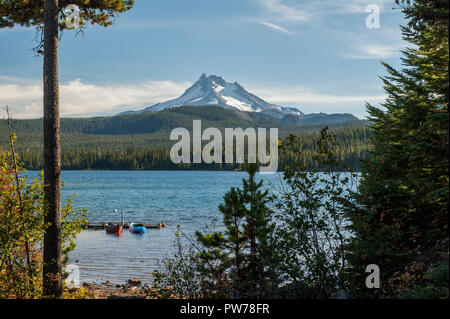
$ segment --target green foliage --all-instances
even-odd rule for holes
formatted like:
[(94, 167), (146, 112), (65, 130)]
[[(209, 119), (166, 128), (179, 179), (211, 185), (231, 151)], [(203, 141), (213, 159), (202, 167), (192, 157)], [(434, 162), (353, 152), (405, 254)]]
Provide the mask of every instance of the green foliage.
[[(249, 164), (247, 168), (248, 179), (244, 179), (242, 189), (232, 187), (224, 196), (224, 203), (220, 205), (219, 209), (223, 215), (223, 223), (226, 230), (210, 233), (196, 232), (197, 240), (204, 248), (204, 252), (199, 255), (203, 265), (209, 265), (201, 271), (207, 272), (210, 265), (218, 263), (220, 271), (226, 275), (227, 288), (232, 289), (224, 292), (226, 296), (249, 297), (265, 297), (272, 294), (272, 272), (270, 266), (271, 255), (273, 248), (269, 240), (269, 235), (273, 230), (274, 226), (271, 220), (271, 210), (267, 207), (268, 201), (268, 192), (261, 189), (263, 181), (255, 182), (255, 175), (257, 168), (257, 164)], [(212, 287), (222, 284), (223, 278), (216, 282), (207, 283)]]
[(0, 297), (8, 298), (12, 297), (21, 298), (38, 296), (38, 279), (41, 273), (39, 251), (39, 245), (42, 241), (45, 227), (43, 223), (44, 211), (42, 180), (42, 175), (29, 184), (26, 183), (26, 178), (17, 178), (12, 152), (0, 153), (0, 283)]
[[(430, 1), (426, 0), (416, 0), (403, 10), (409, 23), (402, 28), (403, 37), (411, 44), (403, 53), (402, 63), (404, 68), (399, 71), (384, 63), (389, 75), (382, 78), (388, 97), (382, 109), (367, 105), (373, 132), (371, 142), (373, 146), (368, 160), (363, 164), (361, 184), (356, 198), (357, 204), (349, 212), (355, 234), (351, 244), (351, 261), (354, 268), (354, 287), (363, 295), (372, 296), (380, 293), (386, 296), (397, 295), (396, 288), (390, 284), (395, 273), (402, 272), (404, 267), (426, 251), (433, 250), (437, 241), (448, 240), (449, 177), (448, 112), (448, 61), (449, 57), (448, 32), (449, 2), (445, 0)], [(364, 267), (369, 264), (377, 264), (382, 270), (382, 291), (371, 292), (364, 288)]]
[(176, 238), (174, 244), (173, 254), (169, 257), (163, 259), (161, 269), (153, 272), (154, 278), (152, 289), (147, 289), (146, 294), (152, 297), (159, 298), (201, 298), (205, 296), (202, 290), (202, 280), (197, 268), (199, 263), (198, 259), (198, 255), (191, 245), (186, 245), (183, 241), (179, 224), (175, 234)]
[[(36, 298), (41, 296), (42, 274), (42, 259), (43, 237), (47, 226), (44, 222), (45, 209), (43, 175), (42, 173), (32, 181), (28, 182), (26, 177), (20, 176), (24, 170), (20, 165), (16, 165), (18, 155), (8, 151), (0, 153), (0, 298)], [(74, 210), (72, 204), (73, 198), (69, 198), (62, 210), (62, 229), (63, 251), (65, 256), (64, 263), (68, 261), (67, 253), (74, 248), (73, 239), (87, 223), (87, 212), (83, 209)]]
[[(122, 13), (132, 8), (135, 0), (59, 0), (59, 26), (61, 30), (67, 29), (66, 24), (66, 17), (62, 10), (70, 4), (76, 4), (80, 9), (80, 28), (85, 27), (87, 23), (96, 24), (106, 27), (112, 24), (117, 13)], [(43, 25), (44, 15), (44, 0), (0, 0), (0, 28), (5, 27), (12, 27), (16, 24), (27, 27), (32, 26), (39, 27)]]
[(224, 196), (224, 203), (220, 205), (219, 209), (223, 215), (224, 230), (214, 231), (215, 224), (203, 231), (197, 231), (194, 238), (183, 236), (187, 243), (182, 241), (179, 230), (177, 233), (174, 256), (163, 260), (163, 270), (154, 274), (156, 278), (154, 287), (158, 296), (169, 297), (212, 298), (247, 297), (266, 297), (272, 293), (272, 271), (270, 265), (272, 247), (269, 240), (269, 234), (274, 227), (270, 220), (270, 210), (266, 205), (268, 201), (267, 192), (262, 190), (262, 181), (255, 182), (256, 165), (249, 165), (247, 171), (249, 175), (249, 179), (244, 179), (242, 188), (232, 188)]
[[(71, 246), (61, 247), (61, 230), (59, 226), (61, 212), (58, 204), (60, 192), (59, 180), (56, 176), (60, 173), (49, 173), (49, 167), (53, 168), (55, 172), (59, 172), (60, 166), (60, 150), (59, 143), (60, 135), (58, 125), (59, 121), (58, 78), (58, 38), (64, 29), (72, 28), (66, 24), (68, 17), (64, 9), (69, 5), (78, 5), (80, 12), (78, 24), (78, 32), (82, 32), (87, 23), (97, 24), (105, 27), (111, 25), (117, 13), (125, 12), (133, 6), (134, 0), (61, 0), (57, 1), (43, 0), (0, 0), (0, 28), (19, 26), (35, 26), (37, 45), (34, 49), (36, 53), (44, 54), (44, 73), (45, 83), (52, 83), (44, 86), (45, 107), (47, 116), (45, 122), (45, 140), (49, 142), (46, 146), (52, 155), (46, 156), (46, 180), (49, 185), (45, 185), (45, 197), (49, 204), (45, 210), (49, 212), (44, 219), (51, 221), (51, 225), (47, 225), (45, 240), (44, 288), (46, 296), (61, 297), (62, 293), (60, 262), (55, 260), (61, 258), (61, 250), (66, 253)], [(31, 264), (27, 235), (24, 234), (27, 258), (28, 276), (29, 281), (33, 280), (33, 268)], [(77, 227), (65, 229), (66, 235), (71, 238)], [(21, 210), (22, 206), (19, 181), (16, 186)], [(64, 209), (69, 213), (72, 209), (70, 201)], [(13, 273), (12, 262), (8, 261), (9, 272)], [(17, 181), (18, 169), (16, 163), (14, 163), (14, 169)], [(16, 296), (23, 297), (23, 290), (15, 292)], [(78, 222), (68, 221), (67, 225)], [(12, 276), (10, 281), (14, 283), (14, 279)], [(11, 155), (15, 158), (15, 154)]]
[[(73, 19), (65, 9), (68, 5), (77, 5), (79, 9), (79, 15), (78, 24), (75, 35), (83, 33), (89, 23), (99, 25), (105, 27), (112, 25), (117, 15), (131, 9), (134, 4), (134, 0), (59, 0), (57, 6), (57, 19), (59, 34), (62, 35), (63, 31), (69, 29), (73, 29), (73, 27), (68, 27), (68, 19)], [(12, 28), (16, 25), (27, 27), (35, 27), (36, 31), (35, 41), (36, 45), (33, 49), (34, 53), (44, 55), (44, 38), (43, 34), (44, 26), (44, 6), (45, 0), (0, 0), (0, 28)]]
[(447, 261), (443, 261), (439, 262), (435, 267), (430, 268), (426, 274), (426, 283), (422, 286), (417, 285), (413, 288), (408, 289), (401, 293), (401, 298), (412, 299), (449, 299), (449, 269), (448, 256)]
[[(61, 210), (62, 232), (62, 238), (63, 244), (62, 248), (63, 262), (63, 266), (67, 264), (69, 260), (69, 255), (70, 251), (74, 250), (76, 245), (75, 245), (74, 241), (79, 233), (87, 226), (88, 220), (88, 211), (83, 208), (79, 208), (74, 211), (73, 204), (74, 198), (77, 194), (72, 194), (66, 201), (64, 205)], [(62, 278), (66, 278), (68, 274), (64, 273)]]
[(218, 207), (223, 217), (223, 227), (218, 231), (214, 226), (204, 231), (197, 231), (195, 239), (185, 235), (186, 242), (182, 242), (178, 231), (175, 254), (165, 260), (163, 270), (157, 273), (153, 294), (157, 296), (203, 298), (224, 298), (235, 297), (260, 298), (265, 297), (330, 298), (337, 289), (346, 287), (347, 262), (345, 249), (346, 245), (348, 220), (344, 217), (344, 208), (351, 200), (351, 194), (358, 177), (338, 162), (330, 149), (334, 139), (327, 128), (323, 128), (317, 142), (319, 152), (314, 158), (321, 166), (312, 172), (306, 172), (301, 157), (302, 149), (294, 135), (282, 142), (281, 153), (289, 152), (295, 155), (291, 165), (284, 165), (283, 181), (276, 190), (271, 184), (272, 194), (263, 189), (262, 181), (255, 181), (256, 165), (248, 165), (247, 170), (249, 177), (243, 180), (242, 188), (232, 187), (224, 196), (224, 202)]
[[(326, 126), (321, 132), (318, 153), (315, 158), (321, 167), (308, 172), (300, 160), (293, 161), (291, 165), (283, 165), (284, 181), (273, 193), (276, 210), (276, 226), (275, 231), (272, 235), (275, 248), (274, 254), (277, 262), (275, 266), (280, 274), (282, 281), (286, 284), (280, 289), (280, 293), (286, 297), (305, 298), (329, 298), (335, 293), (337, 289), (345, 287), (345, 276), (347, 264), (345, 248), (348, 222), (344, 215), (344, 208), (350, 200), (350, 195), (356, 186), (357, 180), (357, 175), (351, 172), (336, 159), (334, 154), (330, 150), (330, 143), (332, 138)], [(290, 136), (282, 142), (281, 152), (292, 152), (300, 158), (302, 150), (295, 136)]]

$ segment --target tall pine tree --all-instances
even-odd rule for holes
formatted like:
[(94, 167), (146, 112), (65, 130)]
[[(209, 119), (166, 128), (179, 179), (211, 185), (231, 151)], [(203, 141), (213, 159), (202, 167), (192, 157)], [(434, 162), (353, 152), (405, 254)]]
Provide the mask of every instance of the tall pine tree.
[(61, 298), (62, 293), (61, 224), (61, 162), (59, 88), (58, 52), (61, 30), (70, 29), (77, 26), (76, 21), (66, 9), (69, 5), (77, 5), (79, 9), (78, 31), (82, 31), (88, 22), (104, 26), (111, 25), (116, 14), (129, 10), (133, 6), (134, 0), (11, 0), (0, 0), (0, 28), (11, 28), (17, 25), (29, 27), (34, 26), (41, 35), (36, 51), (44, 55), (43, 74), (44, 99), (43, 103), (44, 149), (44, 170), (45, 198), (47, 205), (47, 209), (44, 220), (48, 226), (44, 238), (44, 250), (43, 291), (46, 296)]
[(358, 205), (350, 210), (349, 216), (353, 224), (354, 237), (351, 244), (352, 254), (351, 258), (356, 276), (356, 287), (361, 288), (360, 292), (367, 292), (364, 286), (365, 268), (368, 264), (376, 264), (380, 267), (382, 288), (380, 292), (386, 295), (396, 295), (399, 286), (394, 279), (406, 271), (411, 264), (436, 250), (445, 250), (448, 243), (448, 221), (449, 189), (448, 160), (449, 156), (448, 141), (448, 90), (449, 86), (448, 67), (449, 51), (448, 40), (449, 0), (416, 0), (406, 4), (403, 11), (409, 21), (402, 29), (403, 38), (410, 43), (410, 47), (402, 52), (402, 70), (397, 70), (384, 63), (389, 75), (382, 78), (388, 97), (382, 108), (367, 105), (373, 132), (371, 158), (366, 160), (362, 169), (362, 181), (357, 195)]

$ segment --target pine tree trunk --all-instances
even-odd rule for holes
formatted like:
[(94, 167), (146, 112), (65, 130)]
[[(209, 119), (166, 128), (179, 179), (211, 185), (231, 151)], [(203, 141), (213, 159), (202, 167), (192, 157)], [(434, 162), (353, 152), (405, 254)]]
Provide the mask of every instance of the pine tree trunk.
[(44, 261), (43, 276), (43, 292), (45, 296), (56, 298), (62, 298), (62, 275), (61, 248), (61, 175), (60, 136), (59, 103), (58, 62), (58, 0), (45, 0), (44, 5), (44, 64), (43, 68), (44, 96), (44, 170), (45, 196), (48, 207), (45, 217), (45, 222), (49, 224), (44, 237), (44, 250), (43, 257)]

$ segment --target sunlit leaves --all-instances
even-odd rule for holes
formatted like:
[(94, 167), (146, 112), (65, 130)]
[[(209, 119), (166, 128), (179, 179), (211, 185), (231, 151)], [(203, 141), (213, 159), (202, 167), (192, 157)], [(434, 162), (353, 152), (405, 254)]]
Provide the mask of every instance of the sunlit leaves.
[[(19, 178), (17, 187), (16, 170), (11, 152), (0, 151), (0, 297), (23, 298), (33, 298), (40, 297), (42, 280), (42, 259), (43, 237), (47, 227), (44, 223), (44, 215), (46, 211), (44, 193), (43, 172), (31, 181), (27, 180), (24, 169), (19, 165), (17, 171)], [(69, 197), (62, 210), (62, 230), (64, 261), (68, 261), (67, 253), (74, 248), (73, 240), (87, 223), (87, 211), (83, 209), (73, 209), (73, 197)]]

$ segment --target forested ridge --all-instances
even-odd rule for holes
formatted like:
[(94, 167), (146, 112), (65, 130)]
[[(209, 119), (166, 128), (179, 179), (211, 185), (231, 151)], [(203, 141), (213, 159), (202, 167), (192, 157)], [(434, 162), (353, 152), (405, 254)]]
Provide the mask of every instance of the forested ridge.
[[(289, 125), (264, 115), (228, 110), (215, 107), (181, 107), (160, 112), (145, 114), (134, 114), (108, 117), (86, 118), (61, 118), (62, 169), (101, 169), (124, 170), (147, 169), (217, 169), (228, 170), (245, 168), (240, 164), (174, 164), (170, 159), (170, 148), (176, 141), (170, 141), (170, 130), (181, 126), (192, 132), (192, 120), (197, 119), (202, 120), (202, 130), (213, 126), (223, 131), (227, 127), (234, 128), (263, 127), (268, 128), (279, 127), (279, 138), (292, 134), (298, 136), (298, 142), (302, 150), (304, 165), (309, 168), (317, 167), (317, 162), (312, 158), (317, 150), (316, 140), (320, 130), (325, 124), (321, 123), (297, 125)], [(367, 151), (370, 132), (366, 126), (367, 122), (360, 120), (327, 123), (335, 138), (334, 150), (339, 158), (354, 169), (359, 169), (359, 159), (363, 157)], [(42, 148), (42, 119), (31, 120), (12, 120), (12, 126), (18, 137), (17, 148), (21, 156), (21, 160), (27, 169), (41, 169), (43, 165)], [(8, 138), (6, 122), (2, 120), (0, 124), (0, 147), (7, 148)], [(288, 155), (279, 160), (290, 160)]]

